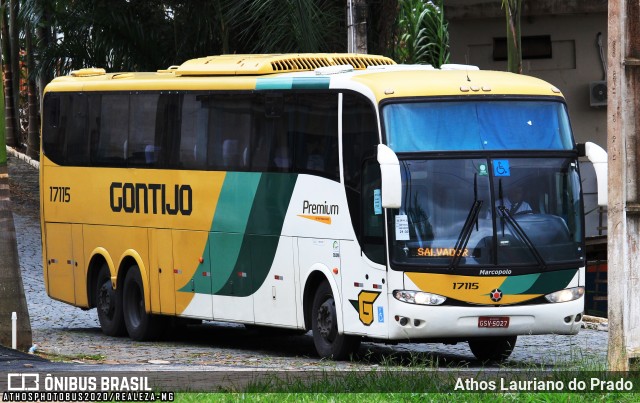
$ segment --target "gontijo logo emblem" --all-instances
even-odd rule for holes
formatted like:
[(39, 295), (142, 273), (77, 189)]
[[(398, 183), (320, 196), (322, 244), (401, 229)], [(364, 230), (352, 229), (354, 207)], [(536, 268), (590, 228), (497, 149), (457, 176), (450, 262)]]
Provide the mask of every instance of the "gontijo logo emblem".
[[(353, 307), (358, 311), (360, 320), (364, 325), (369, 326), (373, 323), (374, 319), (374, 313), (373, 309), (374, 303), (377, 299), (381, 293), (379, 292), (362, 290), (358, 295), (358, 300), (349, 300)], [(383, 313), (380, 312), (377, 314), (383, 318)]]
[(299, 217), (312, 220), (321, 223), (330, 225), (332, 221), (331, 216), (338, 215), (339, 213), (339, 206), (334, 204), (327, 204), (327, 202), (321, 203), (311, 203), (307, 200), (303, 200), (302, 213), (298, 215)]

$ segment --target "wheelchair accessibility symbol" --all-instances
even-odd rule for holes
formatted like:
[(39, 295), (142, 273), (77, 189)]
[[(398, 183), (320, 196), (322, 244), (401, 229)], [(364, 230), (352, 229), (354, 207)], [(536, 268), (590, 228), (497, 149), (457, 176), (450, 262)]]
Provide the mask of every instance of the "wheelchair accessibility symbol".
[(510, 169), (509, 160), (493, 160), (494, 176), (501, 177), (511, 176), (510, 175)]

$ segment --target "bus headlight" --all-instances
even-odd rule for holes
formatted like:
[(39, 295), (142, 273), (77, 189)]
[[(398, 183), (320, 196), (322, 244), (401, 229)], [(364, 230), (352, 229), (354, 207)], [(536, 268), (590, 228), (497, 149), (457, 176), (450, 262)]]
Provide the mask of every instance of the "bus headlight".
[(395, 290), (393, 294), (396, 299), (400, 301), (413, 304), (428, 305), (440, 305), (446, 301), (446, 297), (436, 294), (428, 293), (417, 291), (399, 290)]
[(545, 297), (549, 302), (556, 303), (566, 302), (575, 300), (583, 296), (585, 291), (584, 287), (575, 287), (573, 288), (565, 289), (545, 295)]

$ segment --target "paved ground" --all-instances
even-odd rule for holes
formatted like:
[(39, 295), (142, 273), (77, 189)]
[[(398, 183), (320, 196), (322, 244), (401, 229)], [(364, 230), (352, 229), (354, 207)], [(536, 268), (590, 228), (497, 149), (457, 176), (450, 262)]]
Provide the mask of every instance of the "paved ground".
[[(191, 327), (177, 335), (167, 334), (162, 342), (138, 343), (125, 338), (109, 338), (100, 332), (95, 310), (86, 311), (49, 299), (44, 289), (37, 192), (37, 170), (15, 158), (10, 158), (10, 176), (19, 254), (35, 343), (39, 353), (62, 357), (79, 365), (98, 364), (108, 368), (109, 364), (135, 367), (161, 365), (165, 368), (186, 368), (193, 370), (200, 368), (276, 368), (307, 369), (323, 367), (362, 368), (395, 362), (410, 366), (422, 359), (437, 361), (439, 366), (476, 367), (482, 365), (474, 360), (466, 343), (453, 346), (438, 344), (402, 344), (395, 346), (367, 343), (360, 349), (360, 360), (352, 363), (336, 363), (319, 360), (314, 354), (313, 343), (310, 335), (296, 336), (262, 333), (239, 326), (213, 322)], [(600, 368), (606, 361), (607, 334), (605, 325), (595, 329), (584, 329), (578, 336), (521, 336), (508, 364), (517, 367), (563, 367), (587, 363)]]

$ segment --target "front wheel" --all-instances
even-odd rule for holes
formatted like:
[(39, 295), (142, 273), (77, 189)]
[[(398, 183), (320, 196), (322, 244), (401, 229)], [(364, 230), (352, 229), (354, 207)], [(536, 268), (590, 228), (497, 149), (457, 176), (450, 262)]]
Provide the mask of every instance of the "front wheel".
[(339, 334), (337, 324), (337, 318), (335, 302), (329, 283), (324, 281), (317, 289), (314, 297), (312, 309), (312, 327), (314, 343), (318, 354), (323, 358), (330, 358), (336, 360), (345, 360), (354, 352), (358, 349), (361, 340), (360, 337)]
[(127, 331), (131, 339), (138, 341), (142, 341), (155, 339), (158, 335), (159, 325), (160, 318), (145, 311), (144, 289), (140, 272), (138, 266), (133, 266), (127, 273), (124, 281), (123, 294), (123, 313)]
[(497, 363), (504, 362), (511, 354), (516, 344), (517, 336), (511, 336), (509, 337), (492, 337), (472, 339), (469, 340), (469, 346), (472, 352), (477, 359), (484, 362)]
[(95, 300), (98, 319), (103, 333), (109, 336), (122, 336), (126, 335), (126, 331), (122, 308), (122, 296), (120, 292), (113, 289), (110, 276), (110, 271), (107, 265), (103, 264), (98, 273), (95, 291)]

